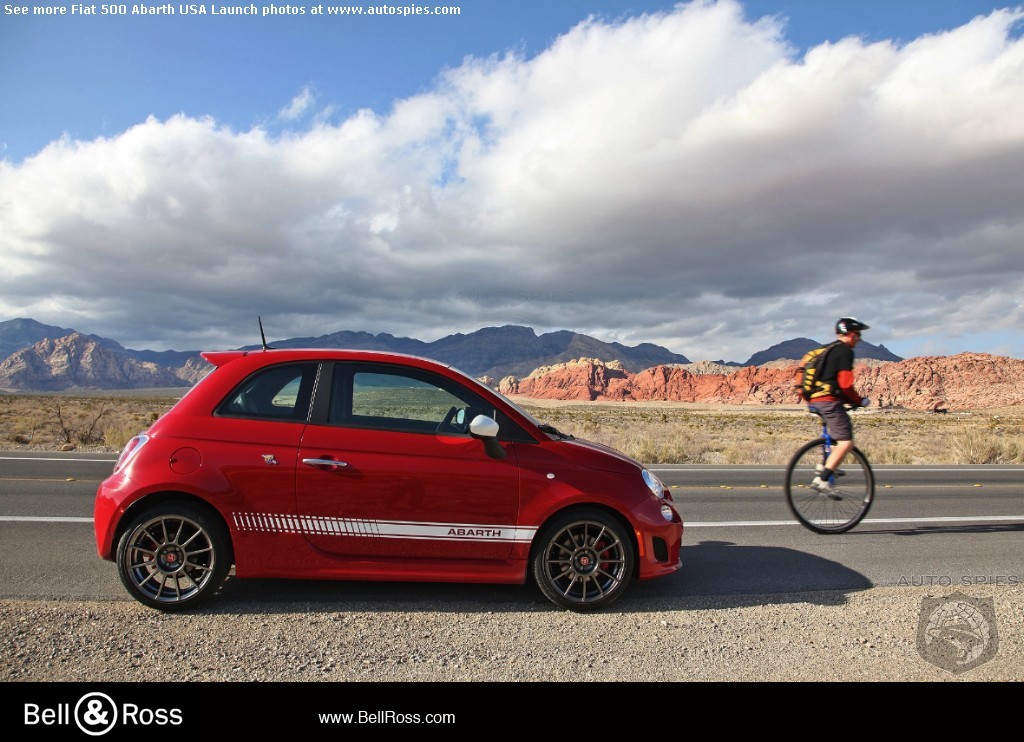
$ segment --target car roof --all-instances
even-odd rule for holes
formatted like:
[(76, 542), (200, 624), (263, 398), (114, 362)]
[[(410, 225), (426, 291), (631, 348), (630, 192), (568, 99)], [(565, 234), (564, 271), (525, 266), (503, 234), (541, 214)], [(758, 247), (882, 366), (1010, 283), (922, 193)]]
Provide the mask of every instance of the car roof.
[(267, 363), (273, 363), (306, 360), (331, 360), (397, 363), (424, 368), (442, 368), (466, 375), (449, 364), (425, 357), (389, 351), (383, 351), (336, 348), (268, 348), (251, 350), (203, 351), (199, 355), (218, 368), (241, 358), (265, 355)]

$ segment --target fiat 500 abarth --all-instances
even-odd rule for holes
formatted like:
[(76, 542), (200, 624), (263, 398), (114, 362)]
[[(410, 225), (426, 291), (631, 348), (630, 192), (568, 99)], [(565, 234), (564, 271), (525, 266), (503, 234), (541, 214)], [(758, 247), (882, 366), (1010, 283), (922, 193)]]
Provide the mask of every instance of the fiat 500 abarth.
[(98, 555), (116, 563), (120, 579), (134, 598), (157, 609), (179, 610), (194, 606), (218, 590), (234, 565), (234, 577), (490, 583), (534, 583), (556, 605), (579, 611), (600, 608), (619, 598), (630, 583), (676, 572), (684, 525), (663, 482), (637, 462), (608, 448), (574, 438), (540, 422), (499, 393), (449, 366), (418, 357), (366, 351), (265, 349), (203, 353), (214, 369), (147, 430), (126, 444), (110, 477), (100, 484), (93, 509)]

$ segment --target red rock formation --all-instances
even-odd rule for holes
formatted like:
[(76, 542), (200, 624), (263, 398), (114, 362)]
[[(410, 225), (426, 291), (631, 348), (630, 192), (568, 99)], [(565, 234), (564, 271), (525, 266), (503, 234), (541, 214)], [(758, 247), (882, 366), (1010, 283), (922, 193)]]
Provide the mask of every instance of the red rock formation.
[[(748, 366), (731, 373), (696, 374), (679, 366), (658, 366), (631, 374), (618, 367), (592, 359), (582, 360), (541, 369), (522, 379), (507, 376), (498, 387), (503, 393), (541, 399), (616, 401), (630, 400), (645, 401), (654, 400), (753, 405), (793, 404), (799, 402), (794, 385), (797, 375), (796, 365), (785, 367)], [(917, 357), (894, 363), (856, 365), (855, 384), (860, 392), (872, 398), (874, 405), (925, 410), (940, 409), (980, 409), (1024, 404), (1024, 360), (977, 353), (966, 353), (947, 357)]]
[(595, 359), (581, 359), (572, 362), (539, 368), (522, 380), (517, 380), (513, 377), (507, 377), (500, 382), (499, 389), (502, 393), (523, 395), (537, 398), (583, 400), (592, 401), (598, 393), (606, 395), (612, 390), (618, 389), (618, 382), (628, 377), (628, 373), (615, 362), (607, 364)]
[(915, 409), (978, 409), (1019, 405), (1024, 404), (1024, 361), (981, 353), (963, 353), (947, 357), (919, 357), (862, 370), (857, 377), (858, 388), (863, 387), (865, 393), (884, 406), (905, 407)]

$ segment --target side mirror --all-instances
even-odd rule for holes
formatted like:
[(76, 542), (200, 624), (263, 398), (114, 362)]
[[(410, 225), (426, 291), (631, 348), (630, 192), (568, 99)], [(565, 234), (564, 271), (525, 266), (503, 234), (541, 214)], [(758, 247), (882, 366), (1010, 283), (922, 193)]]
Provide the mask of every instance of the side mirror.
[(493, 419), (484, 415), (478, 415), (470, 422), (469, 431), (471, 436), (483, 441), (484, 447), (488, 456), (498, 460), (505, 459), (507, 452), (496, 439), (499, 432), (499, 424)]

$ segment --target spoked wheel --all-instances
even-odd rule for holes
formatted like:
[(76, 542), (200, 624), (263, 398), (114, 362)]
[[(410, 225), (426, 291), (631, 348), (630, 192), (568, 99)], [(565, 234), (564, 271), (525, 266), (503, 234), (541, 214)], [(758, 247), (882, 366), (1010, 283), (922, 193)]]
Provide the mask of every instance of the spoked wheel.
[(830, 534), (846, 532), (858, 524), (866, 515), (873, 501), (874, 489), (874, 478), (870, 465), (862, 452), (855, 447), (848, 453), (840, 467), (842, 474), (834, 478), (835, 492), (830, 494), (821, 493), (811, 487), (810, 483), (817, 475), (817, 470), (825, 461), (825, 440), (821, 438), (810, 442), (801, 447), (789, 462), (786, 475), (785, 488), (787, 503), (792, 513), (802, 525), (817, 533)]
[(577, 611), (588, 611), (606, 606), (619, 597), (631, 580), (635, 566), (635, 550), (627, 530), (617, 519), (598, 510), (582, 509), (565, 514), (548, 524), (538, 538), (536, 551), (533, 557), (533, 576), (544, 595), (557, 605)]
[(119, 541), (116, 558), (120, 579), (134, 598), (147, 605), (167, 611), (189, 608), (205, 599), (223, 583), (227, 576), (231, 561), (228, 537), (221, 523), (205, 511), (183, 504), (167, 503), (143, 512), (131, 522)]

